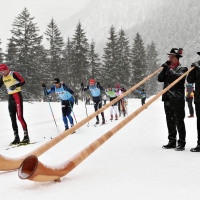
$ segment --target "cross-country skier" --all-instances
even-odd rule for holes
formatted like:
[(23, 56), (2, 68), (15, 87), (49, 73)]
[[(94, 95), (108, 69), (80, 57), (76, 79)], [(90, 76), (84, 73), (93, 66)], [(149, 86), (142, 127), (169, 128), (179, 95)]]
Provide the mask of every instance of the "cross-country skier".
[[(124, 116), (128, 114), (127, 110), (128, 100), (126, 96), (125, 95), (122, 99), (122, 104), (124, 108), (123, 107), (123, 112)], [(121, 88), (122, 95), (124, 92), (126, 92), (126, 89), (125, 88)]]
[[(18, 72), (14, 71), (10, 71), (10, 70), (6, 64), (2, 63), (1, 65), (0, 63), (0, 73), (3, 75), (0, 79), (0, 89), (4, 83), (5, 85), (9, 96), (8, 99), (8, 106), (10, 117), (12, 122), (12, 126), (14, 133), (15, 138), (13, 142), (10, 143), (10, 145), (13, 145), (21, 143), (22, 144), (27, 144), (30, 142), (28, 132), (27, 125), (24, 119), (23, 114), (23, 100), (21, 92), (21, 86), (25, 85), (25, 81), (23, 78)], [(16, 114), (22, 126), (24, 133), (24, 138), (20, 143), (20, 140), (18, 132), (18, 127), (16, 118)]]
[[(113, 120), (113, 115), (114, 117), (115, 115), (115, 120), (118, 120), (118, 116), (117, 111), (118, 107), (117, 109), (118, 102), (114, 103), (110, 108), (110, 120)], [(107, 90), (105, 91), (108, 96), (110, 97), (110, 101), (115, 100), (113, 99), (117, 98), (116, 91), (115, 93), (115, 88), (112, 88), (111, 85), (109, 85)], [(114, 112), (114, 115), (113, 114)]]
[[(89, 89), (91, 93), (93, 99), (94, 105), (94, 107), (95, 111), (96, 111), (102, 107), (102, 102), (101, 91), (104, 91), (104, 89), (100, 84), (99, 82), (95, 82), (94, 78), (89, 80), (89, 85), (86, 86), (88, 87), (84, 87), (84, 85), (82, 82), (81, 85), (82, 91), (85, 91)], [(105, 121), (104, 112), (101, 112), (102, 120), (102, 124), (105, 124)], [(99, 124), (99, 117), (97, 114), (96, 119), (96, 124)]]
[(144, 105), (146, 100), (146, 93), (143, 88), (142, 90), (137, 89), (136, 92), (140, 94), (141, 102), (142, 105)]
[(194, 96), (194, 88), (193, 83), (188, 83), (186, 86), (186, 98), (185, 98), (188, 105), (190, 116), (189, 114), (188, 118), (193, 118), (194, 116), (193, 100)]
[[(73, 90), (72, 90), (63, 83), (59, 81), (61, 80), (59, 78), (55, 78), (53, 82), (53, 84), (49, 90), (47, 91), (45, 83), (42, 83), (42, 88), (43, 86), (45, 95), (48, 95), (54, 93), (58, 96), (61, 101), (62, 112), (63, 120), (65, 126), (65, 130), (69, 129), (68, 122), (69, 119), (69, 121), (71, 125), (71, 127), (74, 126), (73, 118), (72, 118), (71, 114), (74, 103), (74, 99), (72, 95), (74, 94)], [(68, 120), (67, 119), (68, 117)]]
[[(123, 98), (119, 100), (118, 103), (119, 117), (120, 117), (122, 113), (125, 117), (126, 114), (124, 102), (124, 98)], [(115, 92), (116, 92), (117, 97), (121, 95), (122, 93), (120, 86), (120, 84), (116, 84)]]

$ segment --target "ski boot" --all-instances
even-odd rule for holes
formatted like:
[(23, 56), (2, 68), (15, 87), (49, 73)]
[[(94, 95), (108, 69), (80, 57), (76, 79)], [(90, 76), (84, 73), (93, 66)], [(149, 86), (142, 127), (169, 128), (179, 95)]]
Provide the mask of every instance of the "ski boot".
[(113, 115), (111, 114), (110, 120), (112, 121), (113, 119)]
[[(74, 134), (76, 132), (74, 131), (70, 134)], [(75, 124), (71, 124), (71, 127), (75, 126), (73, 125)]]
[(123, 117), (127, 116), (126, 115), (126, 111), (125, 110), (121, 111), (123, 112)]
[(102, 124), (105, 124), (105, 118), (103, 116), (102, 120)]
[(96, 125), (100, 123), (99, 122), (97, 119), (96, 124)]
[(20, 139), (18, 134), (15, 134), (15, 140), (14, 138), (13, 142), (10, 143), (11, 147), (13, 145), (16, 145), (20, 143)]
[(116, 113), (115, 118), (115, 120), (118, 120), (118, 115)]
[(30, 138), (29, 140), (28, 132), (26, 131), (24, 131), (24, 138), (23, 139), (20, 143), (20, 144), (25, 145), (30, 143)]

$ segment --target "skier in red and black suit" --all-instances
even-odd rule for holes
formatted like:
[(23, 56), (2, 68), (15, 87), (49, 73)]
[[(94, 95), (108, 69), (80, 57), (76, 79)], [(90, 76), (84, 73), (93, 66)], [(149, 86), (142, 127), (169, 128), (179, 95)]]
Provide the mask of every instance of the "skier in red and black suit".
[[(182, 79), (172, 87), (165, 93), (164, 93), (162, 97), (162, 101), (164, 101), (164, 108), (166, 116), (166, 120), (168, 129), (168, 137), (169, 141), (168, 144), (163, 146), (163, 148), (168, 149), (175, 148), (175, 150), (180, 151), (184, 150), (185, 148), (186, 141), (185, 140), (186, 136), (186, 132), (184, 120), (185, 116), (185, 90), (184, 86), (185, 82), (185, 77)], [(182, 67), (180, 63), (179, 62), (179, 58), (183, 57), (182, 56), (182, 49), (172, 48), (170, 52), (169, 54), (168, 52), (169, 60), (162, 65), (163, 69), (158, 76), (158, 81), (160, 82), (164, 82), (164, 89), (178, 78), (184, 73), (188, 71), (187, 67)], [(178, 146), (176, 146), (177, 137), (177, 130), (179, 134)]]
[[(2, 75), (0, 79), (0, 86), (1, 88), (3, 84), (5, 84), (7, 91), (9, 95), (8, 100), (8, 107), (12, 123), (12, 127), (14, 132), (14, 137), (15, 135), (14, 141), (9, 145), (19, 144), (19, 143), (23, 144), (27, 144), (30, 142), (26, 123), (23, 116), (23, 100), (21, 92), (21, 88), (25, 83), (24, 79), (23, 78), (18, 72), (14, 71), (10, 71), (10, 70), (7, 65), (3, 63), (4, 64), (0, 64), (0, 72)], [(18, 127), (16, 118), (16, 114), (20, 122), (24, 131), (24, 138), (20, 143), (20, 140), (18, 132)]]

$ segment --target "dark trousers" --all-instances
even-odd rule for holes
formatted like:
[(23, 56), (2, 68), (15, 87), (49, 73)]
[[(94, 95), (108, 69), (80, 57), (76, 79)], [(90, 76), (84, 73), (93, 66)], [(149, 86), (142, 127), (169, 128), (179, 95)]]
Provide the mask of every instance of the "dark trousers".
[[(94, 105), (94, 107), (95, 111), (96, 111), (102, 107), (102, 101), (93, 99)], [(104, 117), (104, 112), (101, 112), (101, 115), (103, 119)], [(96, 118), (98, 122), (99, 120), (99, 118), (97, 114)]]
[(73, 107), (74, 103), (68, 100), (63, 100), (61, 101), (62, 107), (62, 115), (65, 116), (69, 116), (71, 114)]
[(199, 140), (197, 142), (200, 146), (200, 102), (196, 103), (195, 104), (195, 108), (197, 120), (197, 139)]
[(193, 98), (188, 98), (188, 101), (187, 101), (190, 115), (194, 115), (193, 102)]
[(142, 105), (146, 103), (145, 102), (146, 98), (142, 98), (141, 101)]
[(23, 99), (21, 93), (22, 92), (20, 92), (13, 94), (9, 95), (8, 104), (8, 108), (12, 124), (12, 126), (14, 133), (18, 134), (18, 127), (16, 117), (17, 114), (18, 119), (20, 122), (24, 131), (27, 131), (27, 125), (24, 119), (23, 114)]
[(178, 144), (181, 145), (185, 146), (186, 142), (185, 141), (186, 136), (186, 132), (184, 120), (185, 116), (185, 104), (184, 99), (177, 102), (178, 103), (166, 101), (164, 102), (164, 106), (166, 117), (167, 124), (168, 130), (168, 137), (169, 141), (171, 141), (176, 140), (177, 132), (178, 130), (179, 136)]
[(62, 100), (61, 103), (62, 109), (63, 121), (65, 125), (65, 128), (69, 129), (67, 128), (69, 128), (67, 118), (69, 119), (71, 125), (75, 124), (73, 123), (73, 119), (71, 115), (71, 114), (73, 107), (74, 103), (68, 100)]

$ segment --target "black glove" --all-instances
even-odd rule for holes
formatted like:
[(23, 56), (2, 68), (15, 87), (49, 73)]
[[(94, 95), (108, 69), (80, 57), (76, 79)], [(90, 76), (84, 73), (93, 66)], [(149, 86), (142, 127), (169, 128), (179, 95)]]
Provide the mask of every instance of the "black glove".
[(85, 84), (81, 83), (81, 87), (84, 87), (84, 85)]
[(101, 83), (97, 82), (97, 86), (100, 86), (100, 84)]
[(164, 69), (164, 70), (168, 70), (169, 68), (169, 66), (171, 62), (170, 61), (166, 61), (164, 64), (163, 63), (161, 67), (165, 68)]
[(196, 63), (192, 63), (191, 66), (192, 67), (200, 67), (198, 62), (194, 62)]
[(9, 87), (9, 90), (15, 90), (16, 89), (16, 85), (13, 85)]
[(124, 88), (121, 89), (122, 92), (126, 92), (126, 89)]
[(172, 69), (170, 69), (165, 73), (170, 76), (170, 75), (175, 74), (175, 71)]
[(189, 97), (187, 97), (185, 99), (187, 103), (189, 101)]
[(41, 84), (43, 88), (47, 88), (46, 87), (45, 83), (43, 83)]
[(68, 86), (64, 83), (62, 81), (61, 85), (62, 84), (64, 88), (68, 89)]

